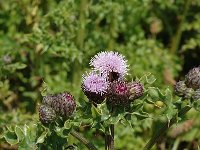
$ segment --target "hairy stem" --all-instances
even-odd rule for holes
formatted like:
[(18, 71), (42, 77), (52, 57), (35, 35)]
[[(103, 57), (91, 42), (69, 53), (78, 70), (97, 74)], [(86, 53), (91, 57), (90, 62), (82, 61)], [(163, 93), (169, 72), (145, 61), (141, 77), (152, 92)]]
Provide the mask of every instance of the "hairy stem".
[[(164, 134), (173, 124), (177, 122), (177, 116), (174, 116), (170, 121), (165, 123), (162, 128), (158, 129), (158, 130), (148, 142), (143, 149), (144, 150), (150, 150), (153, 146)], [(191, 108), (191, 107), (187, 105), (178, 112), (178, 117), (184, 116)]]
[(70, 134), (80, 141), (82, 143), (90, 150), (97, 150), (97, 148), (91, 143), (86, 139), (78, 133), (75, 131), (71, 131)]

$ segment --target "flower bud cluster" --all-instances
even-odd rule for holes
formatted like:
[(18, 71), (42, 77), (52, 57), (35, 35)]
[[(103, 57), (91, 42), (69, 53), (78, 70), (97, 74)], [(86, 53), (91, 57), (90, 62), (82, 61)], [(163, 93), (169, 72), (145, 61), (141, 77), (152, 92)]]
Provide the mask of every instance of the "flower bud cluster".
[(185, 77), (185, 80), (184, 81), (180, 81), (175, 84), (174, 89), (176, 95), (185, 98), (183, 99), (188, 99), (192, 98), (194, 100), (200, 100), (200, 66), (198, 67), (194, 67), (196, 68), (191, 69)]
[(128, 68), (127, 61), (124, 57), (124, 56), (116, 52), (110, 51), (112, 52), (101, 52), (96, 55), (91, 59), (90, 64), (93, 70), (91, 73), (87, 73), (83, 75), (83, 77), (82, 86), (81, 86), (84, 93), (90, 101), (91, 102), (95, 104), (99, 104), (106, 100), (106, 102), (114, 106), (119, 105), (125, 105), (129, 104), (134, 100), (142, 96), (143, 92), (144, 89), (142, 84), (138, 82), (135, 81), (131, 82), (127, 82), (125, 79), (126, 74), (127, 76)]
[(74, 98), (71, 94), (67, 92), (62, 92), (64, 93), (61, 93), (53, 95), (48, 95), (43, 97), (43, 101), (41, 106), (39, 108), (39, 117), (41, 122), (45, 124), (51, 123), (55, 121), (57, 118), (58, 117), (62, 117), (67, 118), (71, 116), (75, 110), (76, 106), (76, 104)]

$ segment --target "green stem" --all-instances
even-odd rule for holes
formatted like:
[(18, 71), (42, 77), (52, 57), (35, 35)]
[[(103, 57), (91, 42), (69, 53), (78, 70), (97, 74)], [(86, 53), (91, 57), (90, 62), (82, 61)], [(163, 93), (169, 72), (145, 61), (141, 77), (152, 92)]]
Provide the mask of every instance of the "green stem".
[(81, 142), (90, 150), (97, 150), (97, 148), (91, 143), (86, 139), (85, 138), (75, 131), (72, 131), (69, 133)]
[(172, 42), (170, 52), (172, 53), (170, 54), (175, 54), (178, 49), (178, 47), (179, 47), (182, 34), (182, 28), (183, 24), (185, 21), (186, 16), (190, 6), (191, 2), (191, 0), (187, 0), (185, 4), (183, 15), (181, 17), (180, 23), (177, 30), (175, 35), (173, 39), (172, 37)]
[(108, 129), (107, 133), (105, 135), (105, 150), (114, 150), (114, 124), (111, 124), (109, 128)]
[[(174, 116), (170, 121), (165, 123), (162, 128), (158, 129), (158, 130), (149, 141), (145, 146), (143, 149), (144, 150), (150, 150), (153, 146), (164, 134), (167, 130), (168, 129), (175, 123), (177, 122), (177, 116)], [(178, 117), (184, 116), (191, 108), (191, 107), (187, 105), (178, 112)]]

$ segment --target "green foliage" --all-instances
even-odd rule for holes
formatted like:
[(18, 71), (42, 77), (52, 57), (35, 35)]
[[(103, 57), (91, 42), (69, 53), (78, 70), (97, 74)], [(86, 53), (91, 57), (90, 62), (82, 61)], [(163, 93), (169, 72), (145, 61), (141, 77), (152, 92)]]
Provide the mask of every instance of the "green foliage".
[[(115, 129), (116, 133), (116, 149), (141, 149), (144, 145), (146, 141), (151, 135), (151, 130), (152, 126), (171, 119), (184, 104), (175, 97), (171, 91), (173, 85), (181, 69), (184, 62), (182, 55), (188, 52), (198, 56), (196, 52), (199, 48), (200, 44), (199, 27), (200, 21), (199, 16), (200, 2), (197, 0), (191, 2), (179, 0), (175, 1), (169, 1), (157, 0), (153, 1), (141, 0), (124, 1), (120, 0), (116, 1), (98, 0), (81, 0), (77, 1), (73, 0), (21, 0), (19, 1), (13, 0), (7, 1), (0, 1), (0, 99), (0, 150), (2, 144), (8, 143), (12, 145), (17, 144), (19, 149), (42, 149), (45, 147), (48, 149), (57, 149), (56, 145), (64, 145), (64, 147), (71, 145), (75, 148), (84, 149), (85, 147), (72, 137), (69, 134), (72, 129), (83, 131), (85, 137), (92, 139), (99, 149), (103, 149), (103, 139), (102, 132), (110, 123), (119, 124)], [(125, 55), (130, 67), (128, 80), (136, 79), (145, 84), (145, 93), (143, 97), (132, 104), (129, 113), (121, 109), (112, 114), (109, 113), (109, 110), (104, 103), (95, 107), (88, 103), (86, 97), (84, 97), (80, 87), (82, 73), (89, 68), (88, 63), (91, 57), (98, 52), (103, 50), (115, 50)], [(78, 106), (76, 114), (73, 119), (65, 122), (56, 124), (57, 128), (43, 126), (38, 121), (38, 104), (41, 103), (41, 97), (49, 93), (57, 93), (68, 90), (75, 96)], [(200, 139), (199, 133), (197, 133), (199, 123), (198, 121), (193, 132), (192, 130), (188, 140), (186, 134), (184, 138), (191, 142), (194, 138)], [(199, 101), (192, 103), (196, 111), (200, 109)], [(190, 116), (193, 120), (197, 120), (198, 113), (194, 112), (194, 115)], [(53, 142), (57, 137), (58, 143)], [(48, 148), (48, 143), (52, 143)]]

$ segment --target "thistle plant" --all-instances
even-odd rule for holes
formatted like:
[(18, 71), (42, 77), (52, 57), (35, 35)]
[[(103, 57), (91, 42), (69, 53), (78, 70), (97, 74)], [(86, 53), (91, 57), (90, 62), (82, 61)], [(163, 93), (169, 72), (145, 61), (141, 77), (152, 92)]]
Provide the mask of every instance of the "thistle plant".
[[(116, 112), (116, 110), (119, 106), (126, 107), (132, 103), (134, 99), (140, 98), (143, 94), (143, 85), (138, 82), (129, 82), (125, 80), (125, 77), (128, 73), (128, 68), (127, 61), (124, 56), (116, 52), (110, 51), (112, 52), (101, 52), (96, 55), (92, 58), (90, 62), (90, 66), (92, 67), (92, 73), (91, 73), (87, 75), (83, 75), (83, 79), (82, 88), (83, 91), (90, 101), (94, 102), (92, 103), (100, 104), (104, 102), (107, 106), (111, 115)], [(105, 126), (105, 145), (106, 149), (114, 149), (114, 124), (112, 123), (107, 123), (109, 124)], [(102, 122), (97, 121), (97, 124), (102, 124)], [(97, 72), (96, 74), (94, 73), (93, 72)], [(97, 107), (97, 105), (94, 106)]]
[[(89, 101), (89, 102), (85, 104), (91, 108), (93, 126), (97, 125), (104, 126), (104, 130), (105, 138), (105, 145), (106, 149), (114, 149), (114, 126), (115, 122), (112, 121), (112, 118), (118, 114), (122, 114), (122, 118), (118, 118), (119, 120), (126, 117), (127, 113), (131, 113), (131, 105), (134, 101), (142, 96), (144, 92), (144, 88), (143, 84), (138, 81), (132, 81), (130, 82), (126, 80), (126, 76), (128, 73), (128, 68), (127, 61), (124, 56), (116, 52), (110, 51), (112, 52), (101, 52), (96, 55), (91, 59), (90, 64), (92, 68), (91, 72), (82, 75), (82, 81), (81, 88), (84, 94), (85, 94)], [(76, 107), (75, 101), (73, 96), (68, 92), (65, 92), (57, 94), (49, 94), (43, 97), (42, 105), (39, 108), (39, 117), (41, 122), (45, 125), (55, 123), (62, 126), (59, 121), (60, 119), (66, 122), (70, 117), (73, 113)], [(78, 133), (73, 130), (72, 129), (70, 133), (84, 144), (90, 149), (97, 149), (94, 145), (88, 144), (87, 140)], [(102, 114), (98, 114), (99, 110), (104, 116), (105, 114), (107, 119), (100, 119), (101, 115)], [(79, 118), (73, 117), (74, 121)], [(81, 109), (85, 109), (83, 105), (82, 108), (78, 107)]]
[[(200, 4), (199, 0), (141, 1), (96, 1), (82, 0), (78, 1), (70, 0), (66, 1), (62, 0), (5, 0), (0, 2), (0, 30), (0, 79), (0, 149), (39, 150), (82, 149), (103, 149), (104, 145), (106, 149), (141, 150), (147, 139), (152, 138), (144, 148), (149, 149), (154, 145), (174, 150), (181, 145), (178, 149), (189, 148), (200, 143), (200, 134), (193, 134), (199, 131), (199, 114), (195, 110), (200, 111), (199, 68), (199, 26), (200, 22), (199, 15)], [(185, 119), (194, 120), (194, 124), (190, 126), (192, 130), (187, 133), (183, 133), (173, 141), (166, 132), (170, 127), (181, 124)], [(194, 64), (198, 65), (189, 71), (185, 78), (180, 77), (181, 81), (176, 83), (174, 79), (179, 78), (179, 73)], [(120, 51), (109, 51), (99, 52), (99, 49), (116, 49)], [(44, 80), (47, 85), (47, 92), (39, 92), (44, 90)], [(184, 139), (189, 134), (190, 143)], [(188, 116), (183, 115), (192, 108)], [(173, 91), (173, 85), (176, 84)]]
[[(152, 85), (156, 79), (150, 74), (145, 75), (140, 78), (132, 76), (132, 80), (127, 80), (127, 75), (131, 76), (128, 72), (129, 68), (127, 63), (128, 63), (124, 56), (116, 52), (110, 51), (112, 52), (101, 52), (94, 56), (90, 62), (91, 69), (89, 73), (85, 72), (82, 76), (82, 81), (79, 87), (85, 95), (88, 100), (77, 101), (70, 92), (64, 92), (56, 94), (47, 94), (43, 98), (42, 102), (38, 109), (39, 121), (37, 125), (40, 136), (38, 138), (35, 145), (41, 148), (48, 147), (51, 149), (68, 148), (68, 137), (71, 135), (91, 150), (97, 150), (99, 147), (94, 145), (95, 141), (85, 138), (84, 133), (83, 135), (78, 132), (85, 125), (98, 131), (103, 133), (105, 140), (105, 150), (115, 150), (115, 127), (119, 124), (123, 124), (123, 126), (129, 126), (134, 129), (135, 123), (147, 119), (155, 124), (159, 124), (160, 127), (155, 129), (149, 142), (144, 146), (144, 150), (150, 150), (166, 132), (171, 126), (181, 120), (184, 116), (192, 107), (199, 111), (200, 111), (200, 79), (199, 75), (200, 71), (200, 67), (193, 68), (189, 71), (184, 80), (176, 82), (173, 92), (169, 88), (164, 91)], [(147, 105), (153, 105), (154, 110), (151, 112), (145, 107)], [(21, 130), (15, 132), (23, 144), (22, 137), (18, 135)], [(160, 110), (160, 115), (154, 112), (154, 111)], [(173, 93), (177, 96), (171, 96)], [(10, 136), (10, 131), (7, 138)]]
[[(199, 82), (200, 80), (199, 75), (200, 71), (200, 67), (194, 68), (186, 75), (184, 80), (177, 82), (174, 86), (174, 93), (182, 99), (174, 102), (172, 100), (172, 93), (167, 89), (164, 94), (159, 88), (149, 86), (155, 81), (152, 77), (145, 76), (138, 80), (138, 79), (130, 81), (126, 80), (126, 75), (128, 75), (128, 66), (127, 61), (124, 56), (116, 52), (110, 51), (112, 52), (101, 52), (94, 56), (90, 61), (91, 71), (82, 75), (82, 81), (81, 88), (83, 92), (88, 99), (88, 103), (86, 100), (82, 105), (78, 106), (79, 111), (81, 111), (91, 120), (92, 127), (104, 132), (105, 138), (105, 150), (114, 150), (114, 141), (115, 137), (114, 126), (122, 121), (127, 121), (131, 126), (132, 122), (131, 118), (134, 116), (140, 120), (146, 118), (150, 118), (150, 114), (146, 112), (143, 107), (145, 103), (150, 103), (161, 109), (166, 113), (162, 114), (167, 117), (167, 122), (162, 124), (164, 126), (155, 132), (150, 140), (143, 149), (150, 149), (167, 130), (171, 126), (178, 121), (176, 116), (182, 117), (193, 107), (198, 110), (200, 106), (199, 102), (200, 96)], [(64, 119), (65, 124), (70, 122), (68, 120), (73, 113), (76, 107), (74, 98), (69, 92), (64, 92), (59, 94), (52, 94), (44, 96), (42, 104), (39, 109), (39, 117), (41, 122), (46, 125), (55, 122), (60, 125), (58, 118)], [(83, 143), (89, 149), (97, 149), (94, 145), (83, 137), (73, 129), (79, 128), (76, 124), (70, 126), (69, 133)], [(77, 122), (80, 121), (81, 117), (75, 114), (71, 121)], [(183, 100), (187, 100), (186, 104), (183, 108), (182, 105)], [(163, 101), (158, 101), (159, 98)], [(146, 86), (144, 88), (144, 82)], [(145, 78), (146, 82), (143, 78)]]
[[(131, 100), (138, 98), (143, 95), (143, 85), (138, 82), (126, 82), (125, 77), (128, 73), (128, 68), (127, 61), (124, 56), (116, 52), (110, 51), (112, 52), (101, 52), (96, 55), (91, 59), (90, 64), (93, 70), (93, 72), (89, 74), (87, 75), (83, 75), (83, 80), (82, 87), (83, 91), (88, 98), (90, 100), (98, 104), (102, 103), (104, 101), (111, 104), (112, 107), (115, 107), (117, 105), (125, 105), (130, 104)], [(99, 74), (95, 73), (94, 72), (99, 72), (97, 73)]]

